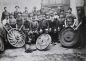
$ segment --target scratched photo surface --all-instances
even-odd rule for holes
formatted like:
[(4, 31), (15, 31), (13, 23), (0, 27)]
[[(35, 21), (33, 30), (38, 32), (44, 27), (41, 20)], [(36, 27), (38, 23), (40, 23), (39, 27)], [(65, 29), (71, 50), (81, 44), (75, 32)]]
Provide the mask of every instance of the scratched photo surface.
[(86, 0), (0, 0), (0, 61), (86, 61)]

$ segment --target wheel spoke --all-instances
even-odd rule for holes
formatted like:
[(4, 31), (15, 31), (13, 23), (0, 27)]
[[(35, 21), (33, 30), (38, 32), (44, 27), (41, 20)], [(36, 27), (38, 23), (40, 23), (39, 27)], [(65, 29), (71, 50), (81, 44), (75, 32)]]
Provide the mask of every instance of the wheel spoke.
[(15, 29), (11, 29), (8, 34), (7, 37), (10, 44), (14, 47), (22, 47), (25, 43), (25, 37), (23, 32), (21, 31), (19, 31)]

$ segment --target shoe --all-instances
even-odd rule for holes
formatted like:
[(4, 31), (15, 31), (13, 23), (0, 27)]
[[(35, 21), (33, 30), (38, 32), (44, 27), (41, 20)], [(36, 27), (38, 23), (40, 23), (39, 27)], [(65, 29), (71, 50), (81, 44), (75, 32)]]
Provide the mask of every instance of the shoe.
[(24, 52), (28, 53), (32, 53), (34, 51), (30, 50), (27, 50)]

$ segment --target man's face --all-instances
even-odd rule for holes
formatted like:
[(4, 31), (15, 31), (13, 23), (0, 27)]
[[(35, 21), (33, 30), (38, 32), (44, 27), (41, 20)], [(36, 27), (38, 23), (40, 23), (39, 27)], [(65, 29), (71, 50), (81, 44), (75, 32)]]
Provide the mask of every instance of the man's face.
[(59, 9), (61, 9), (60, 5), (58, 8)]
[(17, 12), (19, 9), (19, 7), (14, 8), (16, 9)]
[(4, 10), (7, 11), (7, 8), (5, 6)]
[(35, 10), (33, 11), (36, 11), (36, 7), (32, 8)]
[(27, 7), (26, 9), (25, 7), (25, 11), (28, 11)]
[(61, 14), (65, 13), (63, 12), (65, 11), (61, 11)]
[(73, 11), (69, 9), (68, 12), (71, 13)]
[(11, 15), (10, 14), (10, 18), (13, 18), (15, 16)]

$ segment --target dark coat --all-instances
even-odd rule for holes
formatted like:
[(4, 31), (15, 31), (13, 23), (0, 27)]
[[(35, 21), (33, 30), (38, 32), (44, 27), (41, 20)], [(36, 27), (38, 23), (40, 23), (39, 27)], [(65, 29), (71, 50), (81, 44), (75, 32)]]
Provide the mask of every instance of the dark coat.
[(9, 15), (9, 12), (7, 11), (3, 11), (1, 19), (1, 21), (5, 19), (6, 15)]
[(16, 19), (17, 18), (19, 13), (20, 13), (22, 12), (14, 11), (14, 18)]

